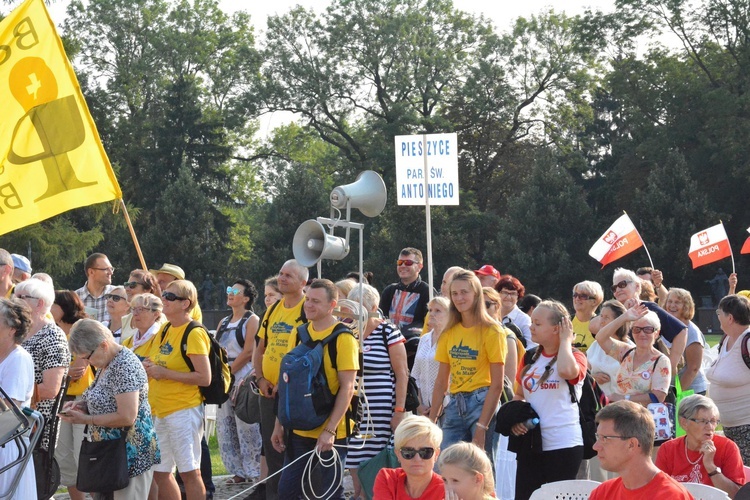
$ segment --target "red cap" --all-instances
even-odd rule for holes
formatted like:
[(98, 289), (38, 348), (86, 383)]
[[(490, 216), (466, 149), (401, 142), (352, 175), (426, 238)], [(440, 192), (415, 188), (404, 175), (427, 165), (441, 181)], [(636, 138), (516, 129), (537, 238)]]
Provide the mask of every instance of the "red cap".
[(474, 274), (492, 276), (497, 279), (501, 279), (501, 273), (491, 265), (483, 265), (480, 269), (473, 271), (476, 273)]

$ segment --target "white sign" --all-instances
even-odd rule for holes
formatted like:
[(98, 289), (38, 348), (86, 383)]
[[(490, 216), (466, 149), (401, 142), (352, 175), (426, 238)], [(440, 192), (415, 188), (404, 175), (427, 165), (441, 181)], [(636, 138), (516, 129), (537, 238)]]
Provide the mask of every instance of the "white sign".
[(426, 146), (424, 141), (425, 135), (395, 136), (395, 145), (397, 192), (398, 205), (426, 205), (425, 192), (429, 195), (429, 205), (459, 205), (458, 158), (457, 136), (454, 132), (447, 134), (426, 134)]

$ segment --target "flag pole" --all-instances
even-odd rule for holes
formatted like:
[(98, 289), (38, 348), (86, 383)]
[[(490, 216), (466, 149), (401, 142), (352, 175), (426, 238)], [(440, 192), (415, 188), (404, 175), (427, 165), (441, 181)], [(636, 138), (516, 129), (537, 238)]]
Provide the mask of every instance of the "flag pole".
[[(731, 246), (731, 242), (728, 241), (729, 251), (730, 249), (730, 255), (732, 263), (732, 271), (733, 275), (736, 272), (735, 267), (735, 263), (733, 255), (732, 247)], [(720, 218), (720, 224), (721, 224), (724, 231), (726, 234), (726, 230), (723, 225), (723, 222)]]
[[(636, 232), (643, 243), (643, 247), (647, 255), (651, 268), (655, 270), (654, 265), (649, 252), (646, 245), (645, 241), (640, 234), (640, 233), (634, 223), (633, 226), (634, 227)], [(627, 215), (626, 211), (622, 210), (624, 214)]]
[(143, 270), (148, 272), (148, 268), (146, 264), (137, 238), (133, 227), (125, 204), (123, 199), (121, 197), (120, 202), (127, 225), (134, 243), (135, 248), (139, 258)]

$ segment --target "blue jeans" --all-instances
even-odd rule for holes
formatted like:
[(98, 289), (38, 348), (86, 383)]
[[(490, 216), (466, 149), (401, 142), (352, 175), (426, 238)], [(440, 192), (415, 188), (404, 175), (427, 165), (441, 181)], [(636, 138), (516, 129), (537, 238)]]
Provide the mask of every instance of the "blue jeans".
[[(279, 482), (278, 493), (280, 499), (291, 500), (296, 500), (303, 497), (303, 486), (307, 497), (314, 497), (309, 491), (310, 486), (308, 478), (303, 476), (309, 457), (302, 458), (288, 467), (294, 460), (308, 452), (315, 449), (317, 439), (302, 437), (291, 433), (286, 445), (286, 453), (284, 459), (284, 468)], [(343, 476), (343, 466), (347, 452), (347, 439), (338, 439), (334, 443), (341, 459), (329, 467), (321, 467), (316, 457), (312, 454), (314, 462), (312, 484), (318, 496), (324, 493), (333, 484), (339, 482)], [(343, 482), (337, 489), (327, 495), (326, 498), (344, 500)], [(323, 460), (328, 460), (333, 456), (331, 451), (321, 454)]]
[[(471, 442), (482, 410), (489, 387), (483, 387), (472, 392), (451, 394), (451, 398), (444, 411), (442, 427), (443, 437), (441, 448), (443, 451), (452, 444), (463, 441)], [(484, 448), (492, 462), (494, 471), (494, 462), (496, 455), (499, 436), (495, 431), (497, 407), (488, 425), (489, 429), (485, 433), (485, 444)]]

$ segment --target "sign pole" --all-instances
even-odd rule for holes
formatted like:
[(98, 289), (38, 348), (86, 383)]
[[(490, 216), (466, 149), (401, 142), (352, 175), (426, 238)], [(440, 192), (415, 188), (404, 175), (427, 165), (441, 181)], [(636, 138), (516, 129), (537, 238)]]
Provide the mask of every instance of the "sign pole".
[(430, 300), (432, 300), (434, 292), (433, 264), (432, 251), (431, 224), (430, 198), (429, 195), (428, 172), (427, 138), (427, 134), (423, 134), (422, 138), (423, 144), (423, 159), (423, 172), (425, 207), (426, 229), (427, 256), (428, 262), (428, 272), (429, 294)]

